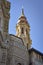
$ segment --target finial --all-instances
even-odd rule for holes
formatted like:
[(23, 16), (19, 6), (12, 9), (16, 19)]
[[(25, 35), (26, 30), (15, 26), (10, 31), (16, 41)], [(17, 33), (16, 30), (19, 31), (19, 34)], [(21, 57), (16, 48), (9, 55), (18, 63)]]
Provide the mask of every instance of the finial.
[(24, 17), (24, 10), (22, 6), (22, 14)]

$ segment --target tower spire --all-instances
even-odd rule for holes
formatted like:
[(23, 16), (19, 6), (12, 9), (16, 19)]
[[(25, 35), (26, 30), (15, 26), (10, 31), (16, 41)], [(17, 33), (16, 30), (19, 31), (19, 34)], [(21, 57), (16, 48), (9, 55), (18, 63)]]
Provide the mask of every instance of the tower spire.
[(22, 14), (24, 17), (24, 10), (22, 6)]

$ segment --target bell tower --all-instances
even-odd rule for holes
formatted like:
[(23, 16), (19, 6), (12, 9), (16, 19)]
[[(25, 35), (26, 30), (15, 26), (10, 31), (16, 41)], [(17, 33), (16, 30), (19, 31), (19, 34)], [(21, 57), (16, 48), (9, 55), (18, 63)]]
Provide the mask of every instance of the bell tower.
[(30, 48), (32, 43), (32, 42), (30, 38), (30, 25), (29, 25), (27, 20), (24, 14), (24, 9), (22, 7), (22, 13), (17, 23), (16, 28), (16, 35), (21, 38), (22, 38), (23, 41), (25, 46), (28, 48)]

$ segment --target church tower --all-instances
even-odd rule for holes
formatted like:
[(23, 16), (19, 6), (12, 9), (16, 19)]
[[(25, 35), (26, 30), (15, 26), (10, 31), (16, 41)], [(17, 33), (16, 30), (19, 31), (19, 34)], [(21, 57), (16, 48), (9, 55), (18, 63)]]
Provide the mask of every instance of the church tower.
[(30, 35), (30, 25), (29, 25), (27, 20), (24, 14), (24, 11), (22, 7), (22, 13), (20, 17), (16, 26), (16, 35), (21, 38), (22, 38), (23, 41), (25, 46), (29, 49), (31, 46), (32, 40), (31, 42)]
[(6, 37), (6, 36), (8, 33), (8, 27), (10, 15), (9, 13), (10, 7), (10, 2), (9, 2), (6, 0), (0, 0), (0, 30), (4, 37)]

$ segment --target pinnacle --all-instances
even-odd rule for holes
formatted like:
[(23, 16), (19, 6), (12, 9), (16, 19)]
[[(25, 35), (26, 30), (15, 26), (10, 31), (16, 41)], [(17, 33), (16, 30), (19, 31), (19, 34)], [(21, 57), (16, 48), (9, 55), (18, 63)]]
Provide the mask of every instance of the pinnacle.
[(22, 7), (22, 16), (24, 16), (24, 9)]

